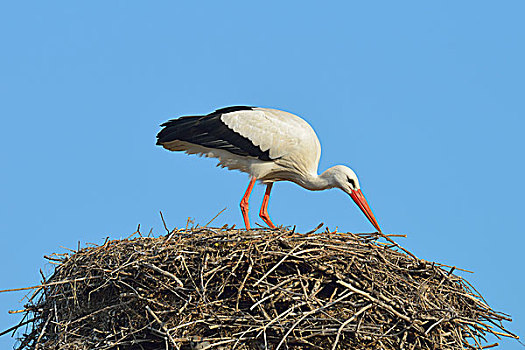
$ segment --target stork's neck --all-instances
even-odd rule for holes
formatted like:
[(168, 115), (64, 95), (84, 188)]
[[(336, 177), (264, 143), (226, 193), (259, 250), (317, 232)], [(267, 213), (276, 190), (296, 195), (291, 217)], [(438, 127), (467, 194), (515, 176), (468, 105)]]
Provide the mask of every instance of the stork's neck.
[(316, 191), (332, 188), (336, 186), (334, 176), (334, 168), (329, 168), (320, 175), (314, 174), (309, 175), (303, 178), (300, 184), (303, 187), (309, 190)]

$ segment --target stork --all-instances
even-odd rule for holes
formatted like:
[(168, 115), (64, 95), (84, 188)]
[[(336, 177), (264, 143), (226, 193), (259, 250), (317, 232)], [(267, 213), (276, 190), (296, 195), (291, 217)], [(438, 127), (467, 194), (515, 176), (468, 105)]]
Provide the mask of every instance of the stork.
[(240, 203), (242, 213), (246, 229), (251, 229), (248, 213), (250, 195), (257, 180), (266, 185), (266, 189), (259, 214), (263, 221), (271, 228), (277, 227), (272, 223), (267, 210), (273, 183), (277, 181), (291, 181), (309, 190), (315, 191), (333, 188), (339, 188), (350, 196), (377, 230), (381, 230), (361, 190), (357, 176), (353, 170), (343, 165), (337, 165), (328, 169), (318, 176), (317, 172), (321, 149), (317, 135), (309, 124), (298, 116), (281, 110), (243, 106), (221, 108), (205, 116), (186, 116), (171, 120), (161, 125), (162, 129), (157, 136), (157, 144), (171, 151), (183, 151), (189, 154), (197, 154), (220, 159), (218, 165), (233, 170), (239, 170), (249, 174), (251, 178), (247, 189)]

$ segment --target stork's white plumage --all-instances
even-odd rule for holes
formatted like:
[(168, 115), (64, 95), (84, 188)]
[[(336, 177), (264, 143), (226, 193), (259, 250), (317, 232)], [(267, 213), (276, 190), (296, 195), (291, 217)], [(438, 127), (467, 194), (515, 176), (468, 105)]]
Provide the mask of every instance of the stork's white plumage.
[(340, 165), (335, 166), (318, 175), (317, 170), (321, 149), (319, 141), (312, 127), (305, 121), (299, 117), (290, 113), (273, 109), (242, 106), (234, 106), (220, 109), (205, 116), (188, 116), (171, 120), (161, 125), (163, 129), (157, 134), (157, 144), (171, 151), (184, 151), (189, 154), (197, 154), (218, 158), (220, 166), (233, 170), (238, 170), (248, 173), (251, 177), (248, 188), (243, 197), (240, 204), (246, 228), (250, 229), (248, 214), (248, 200), (256, 180), (267, 185), (259, 216), (272, 228), (276, 228), (266, 211), (273, 183), (277, 181), (292, 181), (309, 190), (322, 190), (332, 188), (339, 188), (350, 195), (376, 229), (380, 228), (362, 192), (356, 175), (350, 168)]

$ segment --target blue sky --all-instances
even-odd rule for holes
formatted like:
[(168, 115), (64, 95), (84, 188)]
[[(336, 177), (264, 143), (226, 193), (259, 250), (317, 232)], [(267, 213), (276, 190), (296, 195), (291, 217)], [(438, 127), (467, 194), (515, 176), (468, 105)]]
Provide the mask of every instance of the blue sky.
[[(0, 289), (38, 285), (40, 268), (49, 273), (53, 269), (42, 256), (81, 244), (129, 236), (140, 223), (144, 232), (164, 233), (158, 212), (162, 210), (169, 227), (185, 226), (188, 216), (203, 225), (224, 207), (228, 208), (214, 223), (243, 224), (238, 204), (248, 182), (247, 175), (214, 167), (216, 161), (171, 153), (154, 145), (159, 123), (184, 114), (205, 114), (219, 107), (239, 104), (280, 108), (303, 116), (318, 133), (323, 149), (320, 171), (335, 164), (347, 164), (357, 172), (363, 190), (384, 231), (409, 235), (399, 242), (420, 257), (476, 271), (466, 276), (496, 309), (512, 314), (515, 320), (508, 328), (525, 336), (525, 318), (523, 266), (525, 238), (522, 226), (524, 186), (525, 46), (524, 3), (520, 1), (361, 2), (339, 1), (326, 3), (302, 1), (224, 2), (55, 1), (51, 2), (3, 2), (0, 6), (0, 117)], [(367, 232), (373, 229), (354, 203), (341, 191), (310, 192), (288, 182), (274, 185), (269, 211), (275, 224), (294, 225), (306, 231), (322, 222), (341, 231)], [(13, 325), (20, 317), (7, 314), (7, 310), (21, 308), (23, 293), (0, 294), (0, 330)], [(252, 221), (261, 222), (256, 215), (265, 188), (257, 185), (252, 196)], [(2, 336), (0, 348), (10, 348), (15, 340)], [(517, 342), (502, 341), (505, 349), (523, 349)]]

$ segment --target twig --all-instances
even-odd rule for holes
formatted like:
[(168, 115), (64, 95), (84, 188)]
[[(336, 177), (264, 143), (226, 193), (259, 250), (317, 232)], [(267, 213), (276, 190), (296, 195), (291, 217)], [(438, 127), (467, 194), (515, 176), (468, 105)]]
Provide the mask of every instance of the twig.
[(368, 304), (353, 315), (340, 326), (337, 332), (337, 334), (334, 342), (332, 348), (332, 350), (336, 350), (337, 345), (339, 341), (340, 336), (344, 328), (358, 316), (373, 306), (373, 304)]
[(325, 224), (321, 222), (317, 227), (312, 230), (307, 232), (306, 235), (312, 234), (314, 233), (324, 225)]
[(293, 324), (291, 328), (287, 331), (276, 348), (275, 350), (279, 350), (280, 348), (283, 344), (288, 336), (299, 323), (300, 323), (307, 317), (331, 306), (346, 298), (351, 294), (347, 293), (342, 296), (336, 300), (322, 306), (316, 309), (307, 312)]
[(145, 266), (168, 277), (172, 279), (177, 283), (179, 287), (184, 287), (184, 285), (182, 281), (176, 276), (171, 273), (164, 270), (152, 264), (144, 262), (141, 262), (141, 265)]
[(167, 226), (163, 216), (162, 211), (159, 211), (163, 225), (168, 235), (170, 232), (170, 231)]
[(375, 298), (369, 294), (354, 287), (350, 284), (344, 281), (338, 280), (337, 283), (354, 292), (364, 296), (365, 297), (371, 301), (388, 310), (398, 317), (406, 321), (407, 322), (411, 323), (412, 320), (408, 317), (407, 316), (400, 313), (392, 307), (379, 300)]
[(36, 320), (36, 318), (31, 318), (31, 319), (24, 321), (8, 329), (1, 332), (0, 331), (0, 336), (2, 336), (12, 331), (14, 331), (23, 326)]
[(41, 340), (50, 321), (51, 319), (51, 315), (49, 315), (47, 319), (47, 320), (42, 328), (42, 329), (35, 343), (35, 350), (38, 350), (40, 344), (40, 340)]
[(227, 208), (222, 209), (218, 214), (217, 214), (207, 223), (205, 223), (207, 224), (202, 227), (205, 228), (216, 219), (219, 215), (223, 213)]
[(87, 280), (89, 280), (101, 278), (101, 276), (92, 276), (90, 277), (85, 277), (68, 280), (54, 282), (50, 282), (48, 283), (35, 286), (20, 288), (8, 289), (4, 290), (0, 290), (0, 293), (17, 291), (28, 290), (39, 288), (39, 289), (44, 288), (51, 286), (54, 286), (67, 283), (72, 283)]
[(291, 250), (276, 264), (265, 273), (254, 285), (254, 287), (255, 287), (277, 268), (280, 265), (296, 250), (303, 245), (305, 244), (303, 243), (300, 244), (296, 246)]
[(152, 310), (147, 304), (145, 308), (147, 310), (150, 315), (154, 318), (164, 331), (170, 340), (174, 347), (178, 348), (178, 346), (177, 344), (171, 335), (169, 331), (166, 327), (164, 323), (159, 318)]

